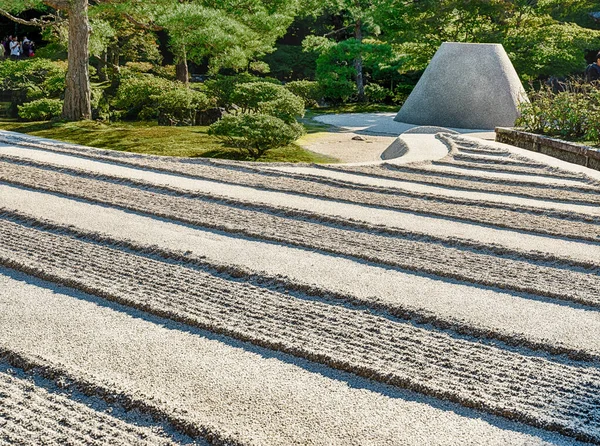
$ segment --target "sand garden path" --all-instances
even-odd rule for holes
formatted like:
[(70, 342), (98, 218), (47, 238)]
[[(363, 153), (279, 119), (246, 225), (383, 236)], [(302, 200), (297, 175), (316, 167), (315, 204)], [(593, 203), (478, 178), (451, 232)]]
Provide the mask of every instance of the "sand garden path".
[(600, 175), (470, 136), (441, 133), (434, 138), (449, 151), (443, 159), (404, 164), (391, 162), (361, 165), (293, 166), (163, 158), (99, 150), (0, 132), (0, 444), (403, 445), (568, 445), (600, 442)]

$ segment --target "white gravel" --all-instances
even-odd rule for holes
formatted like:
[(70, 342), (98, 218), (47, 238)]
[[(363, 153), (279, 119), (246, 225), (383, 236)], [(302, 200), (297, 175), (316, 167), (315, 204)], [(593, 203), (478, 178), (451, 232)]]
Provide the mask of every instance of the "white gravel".
[(246, 346), (114, 305), (106, 305), (79, 293), (67, 292), (58, 287), (0, 270), (0, 346), (32, 357), (43, 358), (43, 362), (67, 370), (69, 375), (145, 400), (158, 411), (184, 421), (193, 422), (220, 438), (235, 438), (241, 444), (268, 445), (395, 445), (401, 444), (456, 445), (515, 445), (578, 444), (572, 440), (472, 412), (333, 371), (285, 356)]
[[(363, 221), (376, 225), (383, 225), (394, 228), (441, 237), (455, 237), (482, 243), (492, 242), (514, 250), (525, 248), (544, 252), (561, 257), (569, 257), (581, 261), (592, 261), (600, 265), (600, 246), (568, 240), (564, 240), (513, 231), (470, 224), (457, 221), (397, 211), (367, 207), (353, 204), (330, 201), (278, 192), (257, 189), (205, 180), (187, 178), (180, 176), (121, 166), (104, 162), (46, 152), (41, 150), (24, 149), (20, 156), (31, 157), (44, 161), (51, 161), (55, 164), (74, 167), (97, 173), (103, 173), (127, 178), (144, 180), (154, 184), (173, 186), (192, 191), (199, 191), (219, 196), (277, 206), (304, 210), (321, 214)], [(13, 193), (5, 190), (0, 185), (0, 200), (10, 199)]]
[[(455, 136), (444, 141), (452, 150), (444, 160), (403, 167), (287, 167), (199, 161), (180, 162), (60, 146), (22, 147), (1, 134), (0, 220), (0, 362), (27, 369), (32, 364), (63, 388), (82, 390), (115, 406), (120, 405), (159, 417), (167, 426), (217, 445), (501, 445), (576, 444), (574, 438), (600, 442), (597, 379), (600, 372), (600, 314), (597, 295), (600, 254), (597, 186), (585, 171), (552, 169), (517, 158), (493, 146)], [(13, 390), (3, 391), (1, 370), (0, 445), (23, 442), (28, 428), (63, 433), (63, 428), (50, 419), (43, 390), (35, 390), (37, 406), (22, 405), (26, 414), (45, 413), (37, 421), (19, 414), (22, 386), (9, 380)], [(107, 423), (108, 429), (133, 431), (125, 424), (87, 412), (89, 419)], [(58, 407), (85, 413), (64, 391)], [(381, 121), (376, 118), (351, 131), (374, 131)], [(376, 188), (396, 187), (397, 194), (384, 193)], [(425, 170), (442, 173), (430, 182)], [(453, 172), (465, 172), (465, 177), (442, 176)], [(80, 423), (72, 433), (89, 431)]]
[(455, 324), (466, 325), (502, 334), (508, 338), (523, 337), (534, 344), (548, 344), (586, 352), (600, 357), (600, 313), (542, 301), (525, 299), (509, 293), (437, 280), (424, 276), (372, 266), (347, 259), (307, 251), (277, 244), (254, 241), (171, 223), (118, 210), (35, 192), (24, 191), (0, 185), (0, 206), (64, 225), (72, 225), (84, 231), (100, 231), (118, 239), (130, 239), (147, 246), (156, 245), (164, 248), (185, 251), (218, 264), (234, 265), (272, 277), (282, 275), (298, 283), (304, 283), (367, 300), (405, 308), (425, 314), (431, 314)]
[(546, 209), (559, 209), (593, 215), (600, 215), (600, 207), (592, 205), (582, 205), (526, 198), (490, 193), (483, 191), (478, 192), (462, 190), (403, 181), (387, 179), (341, 172), (310, 167), (279, 166), (275, 166), (269, 169), (278, 171), (298, 173), (339, 180), (355, 184), (360, 184), (380, 187), (395, 188), (413, 192), (476, 200), (480, 200), (499, 203), (507, 203)]

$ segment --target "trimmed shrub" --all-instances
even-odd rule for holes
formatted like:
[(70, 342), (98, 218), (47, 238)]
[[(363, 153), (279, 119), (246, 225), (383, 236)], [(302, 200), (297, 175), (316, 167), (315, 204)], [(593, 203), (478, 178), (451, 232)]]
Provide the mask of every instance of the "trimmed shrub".
[(158, 115), (155, 98), (161, 96), (163, 93), (172, 91), (178, 88), (182, 88), (182, 84), (174, 82), (148, 74), (138, 74), (136, 75), (129, 75), (122, 78), (113, 103), (114, 108), (123, 112), (121, 116), (132, 119), (156, 119)]
[(201, 111), (208, 109), (211, 105), (211, 102), (205, 94), (197, 91), (184, 88), (177, 89), (165, 92), (153, 98), (157, 105), (158, 117), (158, 121), (159, 125), (174, 126), (180, 126), (185, 125), (189, 126), (197, 124), (197, 114)]
[(66, 74), (67, 66), (66, 62), (57, 62), (39, 58), (32, 58), (26, 60), (15, 62), (16, 61), (7, 60), (0, 62), (0, 91), (11, 91), (11, 105), (9, 111), (11, 115), (16, 117), (18, 113), (18, 106), (26, 102), (43, 98), (60, 98), (64, 91), (66, 83)]
[(321, 87), (317, 81), (301, 80), (299, 81), (288, 82), (285, 86), (286, 89), (297, 96), (303, 99), (306, 108), (312, 108), (317, 107), (323, 98), (323, 93)]
[(288, 124), (282, 120), (276, 117), (262, 114), (241, 114), (227, 116), (209, 127), (209, 134), (217, 136), (224, 140), (233, 146), (241, 149), (255, 160), (261, 157), (267, 150), (288, 145), (300, 137), (304, 131), (303, 127), (297, 123)]
[(383, 102), (390, 96), (391, 92), (387, 89), (379, 85), (374, 83), (370, 83), (365, 86), (365, 94), (369, 101), (372, 102), (379, 103)]
[(231, 97), (238, 85), (256, 82), (266, 82), (276, 84), (281, 84), (278, 80), (271, 78), (262, 78), (246, 73), (242, 73), (232, 76), (219, 75), (203, 83), (207, 95), (215, 100), (218, 107), (230, 108), (233, 102)]
[(18, 114), (21, 119), (27, 121), (46, 121), (61, 115), (63, 106), (63, 101), (56, 99), (51, 99), (43, 98), (18, 106)]
[(289, 91), (283, 86), (267, 82), (256, 82), (238, 85), (231, 96), (233, 103), (240, 107), (243, 113), (259, 113), (274, 116), (282, 120), (287, 123), (295, 122), (296, 117), (300, 117), (304, 116), (305, 109), (303, 100)]

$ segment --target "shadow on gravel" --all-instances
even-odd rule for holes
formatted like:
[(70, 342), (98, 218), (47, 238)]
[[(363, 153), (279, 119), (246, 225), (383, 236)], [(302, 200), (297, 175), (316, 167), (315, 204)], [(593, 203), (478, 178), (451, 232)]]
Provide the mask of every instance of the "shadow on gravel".
[[(330, 379), (346, 383), (351, 388), (373, 392), (394, 399), (401, 399), (405, 401), (428, 405), (437, 409), (450, 412), (462, 417), (481, 420), (498, 428), (526, 434), (553, 445), (562, 446), (577, 444), (573, 439), (485, 413), (463, 407), (457, 404), (372, 381), (291, 355), (260, 347), (225, 336), (199, 329), (105, 300), (101, 298), (53, 283), (41, 280), (16, 271), (0, 267), (0, 274), (21, 282), (38, 287), (50, 290), (55, 293), (65, 295), (74, 299), (80, 300), (151, 323), (164, 328), (183, 332), (213, 341), (257, 355), (264, 359), (274, 359), (303, 369), (311, 373), (320, 375)], [(82, 402), (96, 410), (104, 404), (95, 398), (82, 397)], [(42, 379), (41, 383), (51, 391), (56, 391), (51, 384), (44, 384)], [(0, 361), (0, 372), (6, 369), (6, 365)]]

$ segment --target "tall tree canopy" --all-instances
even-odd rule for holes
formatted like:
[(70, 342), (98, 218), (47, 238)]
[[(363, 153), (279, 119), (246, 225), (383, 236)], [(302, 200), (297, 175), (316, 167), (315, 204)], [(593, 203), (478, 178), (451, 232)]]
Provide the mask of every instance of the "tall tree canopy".
[[(245, 69), (249, 63), (272, 51), (276, 40), (284, 34), (295, 16), (299, 0), (149, 0), (145, 1), (131, 0), (94, 0), (91, 4), (97, 11), (93, 13), (98, 19), (98, 30), (103, 29), (103, 36), (111, 36), (110, 21), (102, 20), (102, 16), (118, 17), (141, 29), (153, 31), (162, 30), (168, 34), (173, 52), (185, 67), (188, 58), (200, 63), (208, 59), (211, 72), (217, 72), (220, 68)], [(69, 26), (68, 51), (69, 70), (67, 76), (63, 117), (70, 120), (87, 119), (91, 116), (89, 70), (89, 45), (91, 28), (88, 13), (88, 0), (3, 0), (0, 14), (22, 23), (50, 26), (66, 18)], [(18, 14), (29, 9), (45, 10), (49, 14), (41, 19), (33, 21), (19, 19)], [(93, 43), (102, 43), (101, 39), (96, 39)], [(187, 72), (183, 75), (187, 80)]]
[(3, 0), (0, 14), (19, 22), (23, 23), (16, 15), (23, 11), (30, 9), (41, 9), (49, 13), (41, 19), (29, 21), (24, 23), (44, 26), (50, 26), (58, 21), (63, 21), (63, 14), (67, 15), (69, 36), (68, 43), (68, 67), (63, 114), (64, 119), (73, 120), (89, 119), (91, 115), (91, 90), (89, 76), (89, 38), (91, 29), (89, 24), (88, 11), (88, 0)]

